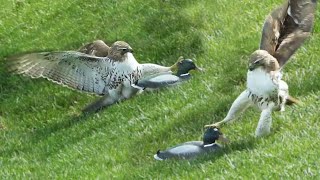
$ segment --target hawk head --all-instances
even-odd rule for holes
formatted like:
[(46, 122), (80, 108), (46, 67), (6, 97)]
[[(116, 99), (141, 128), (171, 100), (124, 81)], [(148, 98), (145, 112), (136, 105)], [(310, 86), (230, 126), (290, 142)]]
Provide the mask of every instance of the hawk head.
[(252, 71), (258, 68), (261, 68), (268, 72), (278, 70), (280, 67), (278, 62), (276, 58), (275, 58), (266, 51), (264, 50), (256, 50), (255, 52), (251, 54), (249, 61), (249, 68), (248, 66), (249, 71)]
[(110, 48), (108, 53), (108, 57), (116, 61), (124, 61), (126, 56), (125, 57), (126, 53), (132, 53), (133, 51), (129, 44), (123, 41), (116, 41), (116, 42), (112, 44), (111, 48)]

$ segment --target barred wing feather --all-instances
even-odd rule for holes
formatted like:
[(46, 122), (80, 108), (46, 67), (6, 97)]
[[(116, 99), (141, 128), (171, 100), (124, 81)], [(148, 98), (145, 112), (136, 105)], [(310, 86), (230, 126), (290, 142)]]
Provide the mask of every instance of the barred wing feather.
[(260, 49), (268, 51), (272, 55), (277, 59), (281, 67), (285, 65), (288, 60), (310, 35), (313, 27), (314, 21), (314, 16), (316, 8), (316, 0), (291, 0), (288, 2), (286, 2), (281, 6), (277, 8), (266, 18), (263, 28), (262, 36), (260, 45)]
[(113, 61), (106, 57), (102, 58), (88, 55), (81, 53), (73, 51), (66, 51), (62, 52), (47, 52), (26, 54), (9, 58), (9, 70), (14, 72), (20, 74), (26, 75), (34, 78), (38, 78), (42, 77), (54, 82), (77, 90), (89, 92), (99, 94), (105, 94), (106, 92), (107, 86), (110, 82), (110, 76), (114, 70), (113, 66)]

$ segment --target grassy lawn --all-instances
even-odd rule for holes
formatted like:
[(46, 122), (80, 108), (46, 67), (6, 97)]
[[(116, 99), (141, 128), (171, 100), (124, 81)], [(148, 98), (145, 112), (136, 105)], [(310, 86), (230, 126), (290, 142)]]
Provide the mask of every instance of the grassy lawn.
[[(301, 100), (305, 105), (288, 107), (284, 113), (274, 112), (272, 134), (259, 140), (253, 137), (259, 116), (259, 112), (251, 109), (236, 123), (225, 126), (222, 131), (230, 138), (231, 142), (224, 150), (209, 157), (190, 161), (155, 161), (152, 156), (156, 151), (178, 143), (201, 138), (204, 125), (223, 119), (233, 101), (245, 88), (246, 71), (248, 56), (258, 48), (263, 23), (266, 15), (283, 0), (267, 0), (263, 1), (245, 0), (203, 0), (199, 1), (189, 0), (127, 0), (123, 1), (107, 0), (72, 0), (68, 1), (62, 0), (49, 1), (45, 0), (8, 0), (1, 2), (0, 19), (0, 179), (43, 179), (50, 178), (65, 179), (107, 179), (111, 178), (126, 179), (205, 179), (278, 179), (305, 178), (316, 179), (320, 178), (319, 144), (320, 130), (319, 120), (320, 94), (320, 26), (319, 22), (320, 10), (318, 10), (313, 36), (300, 48), (285, 69), (284, 79), (289, 85), (291, 95)], [(75, 118), (82, 108), (97, 97), (65, 88), (42, 79), (35, 79), (9, 74), (4, 65), (4, 57), (14, 54), (32, 51), (63, 50), (76, 49), (86, 42), (90, 42), (95, 39), (104, 39), (107, 43), (119, 40), (127, 41), (135, 51), (135, 57), (140, 63), (150, 62), (165, 65), (172, 65), (180, 55), (194, 59), (198, 65), (206, 69), (205, 73), (195, 74), (192, 80), (178, 87), (140, 95), (86, 118)]]

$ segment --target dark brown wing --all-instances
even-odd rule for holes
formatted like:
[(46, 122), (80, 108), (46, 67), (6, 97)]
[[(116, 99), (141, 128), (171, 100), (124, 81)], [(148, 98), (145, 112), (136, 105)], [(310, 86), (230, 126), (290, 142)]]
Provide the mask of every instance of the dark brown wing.
[(296, 23), (299, 24), (299, 29), (300, 29), (305, 32), (311, 32), (312, 30), (314, 19), (315, 12), (316, 8), (316, 0), (290, 0), (290, 11), (289, 13)]
[(267, 18), (264, 25), (263, 30), (260, 48), (267, 51), (277, 59), (280, 65), (280, 67), (284, 66), (293, 53), (297, 50), (311, 33), (314, 21), (314, 17), (316, 5), (316, 0), (289, 0), (289, 2), (284, 3), (284, 4), (272, 12)]
[(274, 55), (275, 53), (279, 42), (281, 27), (287, 14), (288, 5), (288, 1), (282, 5), (274, 10), (273, 12), (268, 15), (266, 19), (263, 27), (262, 36), (260, 44), (260, 49), (265, 50), (270, 53), (268, 54)]
[(104, 43), (105, 42), (101, 40), (97, 40), (95, 41), (87, 44), (81, 47), (80, 47), (78, 51), (83, 53), (100, 57), (106, 57), (108, 54), (110, 47)]

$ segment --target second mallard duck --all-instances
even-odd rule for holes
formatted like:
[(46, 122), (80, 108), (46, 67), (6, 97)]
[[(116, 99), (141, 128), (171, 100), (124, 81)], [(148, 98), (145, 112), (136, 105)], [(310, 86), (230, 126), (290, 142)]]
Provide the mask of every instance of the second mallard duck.
[(205, 132), (203, 137), (203, 141), (189, 141), (167, 149), (163, 151), (158, 150), (158, 151), (154, 156), (155, 160), (176, 159), (193, 159), (201, 155), (205, 155), (216, 152), (216, 151), (221, 149), (221, 145), (216, 143), (217, 140), (224, 142), (228, 142), (229, 141), (221, 132), (218, 128), (210, 127)]

